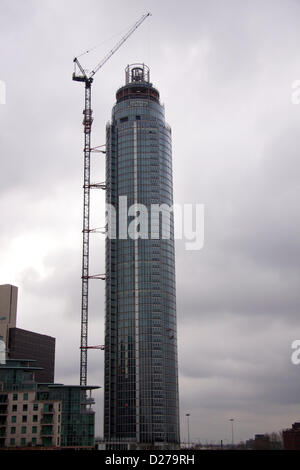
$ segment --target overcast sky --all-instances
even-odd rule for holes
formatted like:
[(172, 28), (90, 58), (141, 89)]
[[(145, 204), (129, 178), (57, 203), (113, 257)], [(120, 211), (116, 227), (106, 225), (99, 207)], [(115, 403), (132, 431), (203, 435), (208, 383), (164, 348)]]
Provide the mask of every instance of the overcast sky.
[[(201, 0), (172, 1), (34, 0), (0, 0), (0, 80), (6, 84), (6, 104), (0, 104), (0, 141), (1, 161), (0, 184), (0, 284), (9, 283), (19, 286), (18, 327), (56, 337), (56, 382), (79, 383), (83, 139), (82, 116), (84, 89), (81, 83), (72, 82), (73, 57), (97, 45), (94, 51), (81, 57), (84, 67), (92, 69), (142, 14), (151, 10), (152, 15), (96, 75), (93, 87), (94, 122), (92, 145), (105, 144), (105, 125), (110, 118), (117, 88), (124, 84), (124, 69), (128, 63), (144, 62), (151, 68), (151, 81), (159, 89), (173, 137), (174, 197), (176, 203), (197, 203), (205, 205), (205, 245), (201, 251), (186, 251), (183, 241), (178, 241), (176, 253), (181, 439), (187, 440), (186, 412), (190, 413), (191, 440), (232, 442), (230, 418), (234, 418), (235, 441), (250, 438), (257, 433), (277, 431), (300, 419), (300, 367), (291, 363), (291, 341), (300, 338), (299, 219), (300, 179), (299, 146), (300, 105), (291, 104), (292, 83), (300, 78), (300, 3), (295, 0)], [(91, 280), (89, 344), (102, 344), (104, 340), (104, 282)], [(104, 239), (94, 234), (91, 243), (91, 273), (104, 273)], [(103, 386), (103, 351), (89, 352), (89, 383)], [(91, 227), (104, 225), (104, 193), (93, 192)], [(92, 181), (104, 181), (104, 157), (93, 156)], [(103, 390), (96, 393), (97, 434), (102, 434)]]

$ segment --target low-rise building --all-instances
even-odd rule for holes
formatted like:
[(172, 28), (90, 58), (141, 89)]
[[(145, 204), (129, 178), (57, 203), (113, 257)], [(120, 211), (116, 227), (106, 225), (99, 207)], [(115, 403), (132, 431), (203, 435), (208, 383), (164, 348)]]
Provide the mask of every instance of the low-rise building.
[(270, 450), (270, 439), (268, 435), (266, 434), (256, 434), (254, 440), (253, 450)]
[(57, 448), (61, 447), (94, 448), (94, 422), (95, 414), (92, 408), (94, 401), (91, 395), (92, 390), (100, 387), (92, 386), (86, 386), (55, 384), (43, 384), (35, 382), (35, 373), (42, 368), (35, 367), (35, 361), (29, 360), (7, 360), (5, 364), (0, 364), (0, 447), (40, 447), (38, 446)]
[(300, 450), (300, 424), (299, 422), (295, 422), (292, 426), (292, 427), (293, 428), (284, 430), (282, 434), (283, 440), (284, 449), (287, 450)]

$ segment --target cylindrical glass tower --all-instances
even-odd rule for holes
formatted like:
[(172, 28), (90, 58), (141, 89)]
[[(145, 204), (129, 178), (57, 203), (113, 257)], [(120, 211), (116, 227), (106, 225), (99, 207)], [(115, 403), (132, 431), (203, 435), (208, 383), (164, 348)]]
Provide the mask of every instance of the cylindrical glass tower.
[(126, 67), (126, 84), (116, 92), (116, 103), (112, 112), (112, 122), (107, 125), (106, 164), (107, 206), (116, 217), (115, 227), (112, 223), (106, 241), (106, 303), (104, 433), (107, 449), (178, 449), (179, 441), (178, 371), (177, 356), (174, 228), (172, 211), (167, 211), (173, 206), (171, 131), (165, 121), (164, 109), (159, 100), (159, 93), (149, 81), (149, 68), (143, 64), (135, 64)]

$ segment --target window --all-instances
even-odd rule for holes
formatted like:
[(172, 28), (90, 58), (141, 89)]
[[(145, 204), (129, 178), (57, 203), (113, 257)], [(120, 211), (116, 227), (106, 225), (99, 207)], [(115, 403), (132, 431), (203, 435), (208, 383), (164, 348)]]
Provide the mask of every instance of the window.
[(27, 430), (26, 426), (22, 426), (21, 428), (21, 432), (22, 434), (26, 434)]
[(32, 440), (32, 444), (36, 444), (37, 443), (37, 439), (33, 437)]
[(23, 411), (27, 411), (28, 410), (28, 406), (29, 405), (25, 404), (23, 406)]
[(11, 438), (10, 441), (10, 445), (15, 445), (15, 438)]
[(11, 422), (14, 423), (16, 423), (16, 419), (17, 417), (16, 416), (12, 416), (11, 418)]
[(32, 434), (36, 434), (37, 432), (37, 426), (32, 426)]
[(27, 422), (27, 415), (23, 415), (22, 417), (22, 421), (23, 423)]
[(18, 394), (13, 394), (13, 400), (16, 401), (18, 400)]
[(17, 411), (17, 405), (12, 405), (12, 411), (15, 412)]
[(26, 445), (26, 439), (25, 438), (21, 438), (21, 445), (24, 446)]
[(33, 422), (37, 422), (38, 420), (38, 415), (33, 415)]
[(23, 400), (28, 400), (28, 393), (24, 393), (23, 396)]
[(11, 434), (15, 434), (16, 432), (16, 427), (11, 427), (10, 432)]
[(46, 412), (53, 412), (53, 404), (51, 403), (45, 403), (44, 406), (43, 411)]
[(36, 411), (38, 410), (38, 404), (36, 403), (34, 404), (33, 405), (33, 410)]

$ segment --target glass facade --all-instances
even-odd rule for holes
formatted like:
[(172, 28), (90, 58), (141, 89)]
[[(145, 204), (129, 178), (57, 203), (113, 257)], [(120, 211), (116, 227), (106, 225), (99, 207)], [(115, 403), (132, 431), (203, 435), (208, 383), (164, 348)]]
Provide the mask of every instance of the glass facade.
[[(60, 435), (60, 446), (71, 446), (88, 447), (94, 445), (94, 411), (90, 408), (94, 401), (92, 398), (88, 398), (87, 391), (92, 389), (90, 387), (78, 386), (71, 386), (47, 385), (47, 391), (40, 391), (42, 399), (62, 401), (61, 412)], [(52, 426), (47, 423), (47, 419), (53, 411), (53, 407), (52, 403), (44, 403), (44, 411), (42, 432), (47, 433)], [(41, 389), (43, 389), (43, 385), (40, 385)]]
[(179, 427), (176, 320), (175, 264), (173, 214), (167, 211), (165, 217), (159, 213), (159, 206), (171, 207), (173, 203), (171, 138), (171, 131), (165, 120), (163, 107), (159, 101), (159, 94), (149, 81), (149, 71), (145, 65), (133, 65), (126, 68), (126, 85), (117, 91), (117, 102), (113, 109), (111, 123), (107, 125), (106, 160), (106, 202), (116, 209), (115, 237), (108, 236), (106, 240), (106, 319), (105, 342), (105, 388), (104, 433), (108, 448), (129, 448), (177, 448), (179, 441)]

